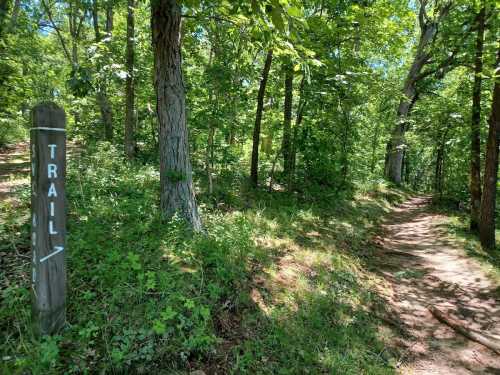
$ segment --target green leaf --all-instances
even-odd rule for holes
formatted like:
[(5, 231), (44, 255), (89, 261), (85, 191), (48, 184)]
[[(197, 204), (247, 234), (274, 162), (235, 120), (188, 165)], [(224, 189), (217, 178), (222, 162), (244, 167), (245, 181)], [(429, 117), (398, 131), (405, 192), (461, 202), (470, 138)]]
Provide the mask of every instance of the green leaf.
[(273, 8), (272, 12), (271, 13), (271, 18), (274, 25), (277, 29), (283, 32), (285, 31), (285, 27), (281, 12), (279, 8)]
[(297, 7), (293, 6), (291, 8), (290, 6), (287, 10), (288, 15), (292, 17), (296, 17), (298, 18), (303, 16), (302, 10)]
[(195, 301), (191, 299), (187, 298), (189, 299), (186, 299), (184, 305), (187, 309), (191, 310), (194, 309), (195, 305)]
[(167, 320), (173, 319), (177, 314), (173, 309), (169, 306), (160, 314), (162, 319), (166, 321)]
[(162, 321), (157, 319), (157, 320), (154, 321), (153, 326), (152, 328), (155, 333), (159, 335), (163, 335), (166, 331), (166, 326)]

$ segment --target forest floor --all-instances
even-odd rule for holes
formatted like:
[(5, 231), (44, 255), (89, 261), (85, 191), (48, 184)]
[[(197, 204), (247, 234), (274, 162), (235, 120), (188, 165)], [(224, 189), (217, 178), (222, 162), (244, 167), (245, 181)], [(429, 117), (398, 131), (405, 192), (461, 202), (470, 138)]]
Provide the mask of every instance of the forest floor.
[(28, 174), (30, 169), (29, 161), (28, 142), (23, 142), (0, 151), (0, 201), (15, 199), (15, 191), (21, 186), (25, 184), (29, 184)]
[[(14, 209), (18, 206), (19, 202), (17, 191), (24, 186), (29, 186), (29, 175), (30, 167), (28, 146), (28, 142), (23, 142), (0, 150), (0, 203), (12, 205)], [(27, 255), (21, 255), (22, 250), (15, 246), (16, 252), (3, 251), (3, 247), (0, 247), (0, 276), (4, 276), (4, 274), (21, 274), (27, 263), (29, 258)], [(0, 292), (9, 285), (8, 277), (0, 277)], [(0, 214), (0, 227), (6, 225), (5, 220)]]
[(388, 304), (389, 310), (395, 316), (403, 334), (395, 339), (398, 346), (402, 347), (405, 354), (400, 360), (402, 374), (437, 374), (441, 375), (484, 374), (500, 374), (500, 357), (492, 351), (479, 344), (469, 340), (435, 318), (427, 307), (434, 306), (460, 322), (469, 329), (486, 333), (500, 341), (500, 283), (489, 276), (478, 261), (469, 257), (457, 241), (447, 234), (446, 223), (447, 217), (429, 210), (430, 197), (414, 197), (393, 210), (382, 226), (383, 234), (377, 238), (380, 249), (379, 261), (377, 265), (378, 271), (388, 282), (389, 288), (379, 290)]
[[(237, 239), (236, 247), (242, 246), (251, 257), (252, 272), (240, 282), (239, 300), (248, 293), (248, 303), (228, 298), (223, 307), (212, 306), (219, 336), (223, 336), (222, 351), (210, 360), (215, 365), (193, 362), (210, 374), (231, 372), (231, 368), (237, 373), (291, 373), (378, 374), (427, 375), (500, 374), (500, 357), (485, 347), (466, 338), (436, 319), (427, 307), (434, 306), (470, 329), (485, 332), (494, 339), (500, 340), (500, 278), (490, 275), (483, 263), (473, 257), (456, 235), (450, 233), (449, 216), (437, 212), (430, 206), (430, 197), (398, 195), (399, 205), (389, 204), (391, 192), (383, 192), (384, 199), (369, 194), (338, 204), (333, 211), (283, 211), (283, 202), (277, 201), (265, 211), (248, 211), (246, 224), (260, 227), (256, 250), (229, 230), (237, 221), (221, 228), (218, 237), (222, 244)], [(14, 252), (0, 248), (0, 269), (7, 274), (0, 286), (13, 301), (5, 312), (10, 347), (29, 349), (35, 341), (28, 336), (29, 318), (28, 293), (18, 293), (18, 285), (28, 284), (29, 243), (20, 233), (26, 231), (29, 213), (27, 199), (18, 193), (29, 185), (29, 156), (27, 144), (23, 143), (0, 152), (0, 203), (10, 202), (9, 228), (20, 228), (11, 238)], [(89, 297), (101, 301), (110, 288), (72, 295), (69, 318), (78, 333), (67, 332), (60, 342), (61, 354), (55, 351), (54, 358), (61, 357), (57, 365), (50, 359), (47, 366), (57, 371), (76, 358), (85, 358), (88, 367), (111, 358), (117, 370), (125, 355), (131, 357), (144, 340), (156, 347), (165, 342), (140, 327), (136, 330), (148, 339), (136, 339), (133, 329), (119, 333), (129, 318), (134, 322), (132, 312), (121, 316), (119, 303), (107, 303), (101, 308), (110, 309), (116, 304), (115, 318), (117, 322), (112, 332), (100, 331), (97, 314), (82, 305)], [(117, 287), (111, 295), (123, 301), (123, 293), (130, 293), (130, 287), (148, 266), (147, 261), (139, 267), (130, 254), (126, 257), (102, 258), (95, 263), (117, 268), (114, 262), (123, 262), (123, 271), (113, 273), (106, 268), (100, 277), (110, 276), (111, 285), (120, 285), (127, 274), (126, 288)], [(163, 300), (147, 298), (149, 291), (137, 287), (129, 297), (138, 299), (132, 310), (145, 317), (138, 326), (148, 325), (163, 307)], [(146, 273), (147, 277), (176, 276), (178, 284), (173, 289), (197, 283), (195, 266), (208, 255), (201, 252), (201, 257), (190, 265), (193, 271), (178, 273), (173, 266), (158, 268), (158, 258), (150, 258), (155, 270)], [(77, 226), (73, 224), (75, 238), (90, 239), (91, 247), (84, 247), (81, 240), (72, 240), (75, 258), (90, 252), (96, 242), (92, 237), (99, 228), (83, 221)], [(99, 335), (111, 341), (120, 335), (127, 335), (126, 340), (135, 340), (136, 349), (122, 348), (123, 356), (112, 343), (103, 355)], [(86, 267), (77, 268), (82, 262), (71, 258), (73, 283), (87, 285)], [(187, 289), (178, 297), (157, 285), (154, 289), (171, 296), (166, 301), (169, 307), (176, 298), (182, 298), (182, 305), (199, 299), (186, 299)], [(194, 249), (209, 248), (212, 255), (217, 242), (191, 242)], [(22, 350), (18, 355), (20, 369), (32, 366)], [(367, 310), (382, 312), (382, 322), (367, 315)], [(90, 345), (84, 333), (89, 321), (93, 324)], [(231, 261), (218, 270), (228, 272), (239, 264)], [(221, 247), (217, 262), (225, 261), (226, 247)], [(133, 241), (122, 234), (108, 239), (114, 241), (123, 237), (124, 244)], [(114, 205), (114, 211), (129, 217), (129, 211)], [(85, 195), (97, 190), (87, 180)], [(2, 359), (8, 364), (13, 352), (10, 348)], [(52, 341), (40, 345), (40, 353), (51, 347)], [(218, 279), (229, 275), (221, 273), (212, 279), (214, 289)], [(83, 215), (74, 209), (71, 219), (78, 220)], [(123, 227), (129, 234), (131, 223), (124, 221)], [(141, 310), (147, 303), (152, 303), (147, 313)], [(224, 233), (231, 233), (226, 241), (220, 237)], [(159, 248), (156, 241), (144, 245)], [(16, 340), (16, 331), (25, 332)], [(131, 205), (130, 212), (137, 212), (137, 207)], [(156, 239), (159, 230), (150, 231)], [(45, 367), (32, 372), (44, 373)], [(141, 231), (136, 238), (146, 238)], [(125, 266), (134, 262), (132, 270)], [(295, 203), (287, 210), (296, 210)], [(102, 174), (108, 175), (108, 169), (103, 169)], [(212, 267), (206, 264), (205, 273)]]

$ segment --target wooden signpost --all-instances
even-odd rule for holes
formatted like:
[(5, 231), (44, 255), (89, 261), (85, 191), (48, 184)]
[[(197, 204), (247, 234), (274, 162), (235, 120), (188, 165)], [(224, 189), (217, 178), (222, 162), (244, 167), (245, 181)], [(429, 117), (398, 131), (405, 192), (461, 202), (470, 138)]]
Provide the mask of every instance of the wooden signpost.
[(30, 149), (31, 153), (31, 225), (33, 320), (36, 332), (42, 335), (55, 333), (65, 324), (66, 318), (65, 310), (66, 294), (66, 269), (65, 262), (66, 240), (65, 180), (66, 164), (66, 132), (65, 128), (66, 120), (64, 110), (53, 103), (41, 103), (33, 108)]

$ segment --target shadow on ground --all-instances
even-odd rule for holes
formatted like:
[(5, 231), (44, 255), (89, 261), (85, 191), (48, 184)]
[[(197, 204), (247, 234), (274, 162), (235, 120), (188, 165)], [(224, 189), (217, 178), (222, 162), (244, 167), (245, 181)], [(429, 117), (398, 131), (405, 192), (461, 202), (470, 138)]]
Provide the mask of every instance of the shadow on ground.
[(500, 370), (500, 361), (495, 353), (478, 344), (471, 341), (435, 319), (427, 307), (435, 306), (471, 329), (484, 332), (490, 335), (500, 337), (500, 311), (497, 285), (489, 279), (475, 260), (470, 258), (457, 242), (451, 239), (441, 225), (444, 217), (428, 212), (428, 198), (414, 198), (388, 216), (383, 226), (384, 231), (380, 245), (378, 266), (373, 270), (386, 280), (390, 287), (380, 290), (395, 321), (404, 331), (407, 337), (397, 338), (394, 342), (408, 352), (401, 364), (405, 370), (417, 374), (437, 373), (442, 374), (498, 374)]

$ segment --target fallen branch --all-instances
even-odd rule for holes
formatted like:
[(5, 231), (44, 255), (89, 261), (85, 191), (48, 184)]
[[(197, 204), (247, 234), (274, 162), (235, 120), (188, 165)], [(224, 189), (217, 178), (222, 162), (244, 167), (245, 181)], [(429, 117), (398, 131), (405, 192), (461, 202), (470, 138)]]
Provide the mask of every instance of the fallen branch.
[(458, 321), (447, 315), (443, 312), (437, 308), (433, 306), (428, 306), (428, 309), (432, 314), (437, 319), (441, 322), (447, 325), (459, 333), (471, 340), (481, 344), (492, 350), (498, 354), (500, 354), (500, 342), (496, 342), (492, 339), (483, 334), (466, 327)]

